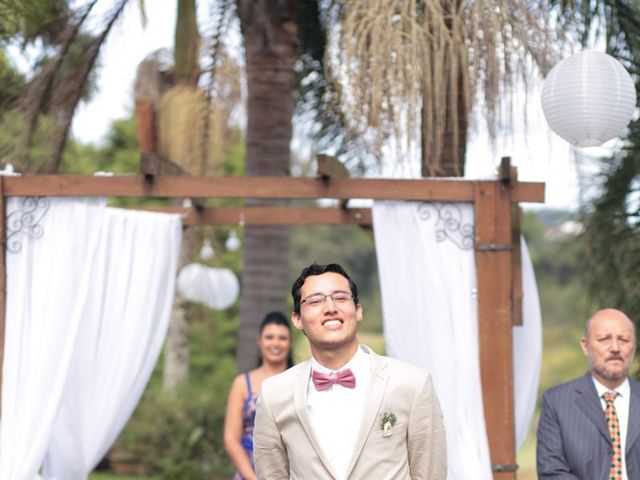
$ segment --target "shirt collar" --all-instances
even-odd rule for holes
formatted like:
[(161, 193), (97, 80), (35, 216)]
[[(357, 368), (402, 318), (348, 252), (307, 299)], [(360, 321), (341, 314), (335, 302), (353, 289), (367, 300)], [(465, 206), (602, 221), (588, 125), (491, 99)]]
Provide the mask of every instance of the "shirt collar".
[(332, 370), (322, 365), (312, 356), (311, 363), (312, 370), (328, 374), (342, 370), (349, 367), (356, 375), (364, 368), (368, 368), (369, 356), (359, 345), (356, 352), (350, 360), (344, 365), (336, 370)]
[[(613, 390), (616, 392), (623, 398), (627, 398), (629, 394), (630, 390), (630, 386), (628, 378), (625, 378), (622, 384)], [(599, 397), (602, 397), (603, 394), (611, 390), (605, 386), (600, 383), (593, 375), (592, 377), (593, 381), (597, 391)]]

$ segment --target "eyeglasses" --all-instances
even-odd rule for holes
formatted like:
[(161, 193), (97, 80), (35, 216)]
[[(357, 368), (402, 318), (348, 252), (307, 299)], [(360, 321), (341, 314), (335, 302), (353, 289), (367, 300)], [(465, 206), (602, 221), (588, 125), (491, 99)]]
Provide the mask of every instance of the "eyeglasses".
[(350, 293), (339, 291), (328, 295), (320, 294), (314, 294), (307, 297), (301, 301), (301, 304), (305, 304), (311, 307), (318, 307), (326, 302), (327, 297), (330, 297), (333, 302), (339, 305), (345, 304), (353, 299), (353, 297)]

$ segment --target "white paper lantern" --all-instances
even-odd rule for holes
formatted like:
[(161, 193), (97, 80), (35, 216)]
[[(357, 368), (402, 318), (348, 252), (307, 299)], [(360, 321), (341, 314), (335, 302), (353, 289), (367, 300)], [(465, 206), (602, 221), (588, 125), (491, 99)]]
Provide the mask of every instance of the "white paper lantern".
[(241, 246), (241, 242), (239, 238), (237, 236), (235, 229), (232, 229), (225, 243), (225, 246), (228, 251), (234, 252), (238, 250)]
[(177, 287), (180, 294), (185, 300), (203, 304), (210, 308), (220, 310), (225, 309), (232, 305), (238, 297), (240, 289), (239, 282), (236, 276), (231, 270), (222, 268), (214, 268), (196, 263), (191, 263), (182, 268), (179, 273), (177, 279)]
[(205, 261), (210, 259), (214, 256), (215, 252), (209, 239), (205, 239), (202, 244), (199, 254), (200, 259), (205, 260)]
[(619, 135), (632, 118), (636, 102), (636, 95), (633, 80), (620, 62), (611, 56), (601, 52), (589, 50), (575, 54), (563, 60), (554, 67), (544, 81), (542, 92), (542, 108), (550, 128), (558, 135), (577, 147), (599, 146), (606, 141)]

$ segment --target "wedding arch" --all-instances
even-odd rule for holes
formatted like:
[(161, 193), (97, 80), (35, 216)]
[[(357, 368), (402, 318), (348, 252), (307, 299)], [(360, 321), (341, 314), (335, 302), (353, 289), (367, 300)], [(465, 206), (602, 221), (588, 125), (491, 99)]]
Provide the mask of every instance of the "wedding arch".
[[(162, 210), (182, 212), (184, 225), (236, 225), (240, 223), (258, 225), (352, 224), (371, 227), (372, 223), (371, 209), (365, 208), (348, 208), (348, 199), (393, 200), (439, 202), (460, 202), (472, 205), (475, 221), (472, 237), (476, 271), (479, 350), (483, 404), (493, 477), (497, 479), (515, 479), (517, 470), (514, 411), (513, 340), (512, 326), (522, 325), (522, 294), (519, 229), (519, 202), (544, 202), (544, 183), (518, 182), (517, 175), (508, 158), (503, 159), (497, 180), (467, 180), (456, 178), (430, 178), (406, 180), (350, 178), (341, 176), (341, 172), (327, 156), (319, 156), (319, 176), (303, 178), (283, 177), (223, 177), (183, 176), (156, 161), (142, 161), (142, 175), (87, 176), (75, 175), (38, 175), (0, 176), (0, 237), (7, 246), (6, 209), (8, 197), (95, 197), (196, 198), (250, 198), (283, 200), (304, 199), (341, 199), (341, 206), (333, 208), (273, 205), (238, 207), (204, 207), (197, 205), (188, 209), (168, 208)], [(0, 376), (4, 354), (6, 296), (6, 252), (3, 248), (0, 254)]]

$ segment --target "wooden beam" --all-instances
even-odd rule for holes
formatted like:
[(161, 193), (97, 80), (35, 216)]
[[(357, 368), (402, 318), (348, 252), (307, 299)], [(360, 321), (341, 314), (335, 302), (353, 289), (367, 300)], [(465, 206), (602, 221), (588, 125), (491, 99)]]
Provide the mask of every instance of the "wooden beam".
[[(268, 177), (228, 177), (154, 176), (151, 182), (141, 175), (87, 176), (65, 175), (23, 175), (6, 178), (5, 195), (10, 196), (97, 196), (165, 198), (171, 197), (200, 198), (261, 198), (284, 199), (315, 199), (319, 198), (350, 199), (360, 198), (366, 199), (415, 200), (473, 202), (476, 181), (451, 179), (426, 179), (404, 180), (349, 178), (331, 178), (329, 182), (316, 178)], [(544, 183), (516, 183), (512, 188), (511, 202), (544, 202)]]
[(178, 213), (183, 215), (183, 225), (237, 225), (241, 223), (248, 225), (304, 225), (325, 224), (336, 225), (345, 224), (367, 226), (371, 226), (372, 222), (371, 210), (367, 208), (347, 208), (292, 207), (282, 206), (257, 206), (253, 207), (208, 207), (200, 209), (173, 207), (141, 207), (140, 210), (156, 211), (170, 213)]
[(477, 182), (475, 192), (475, 253), (477, 274), (480, 363), (485, 419), (494, 479), (516, 479), (515, 420), (513, 377), (511, 298), (512, 270), (511, 203), (509, 186), (499, 182)]

